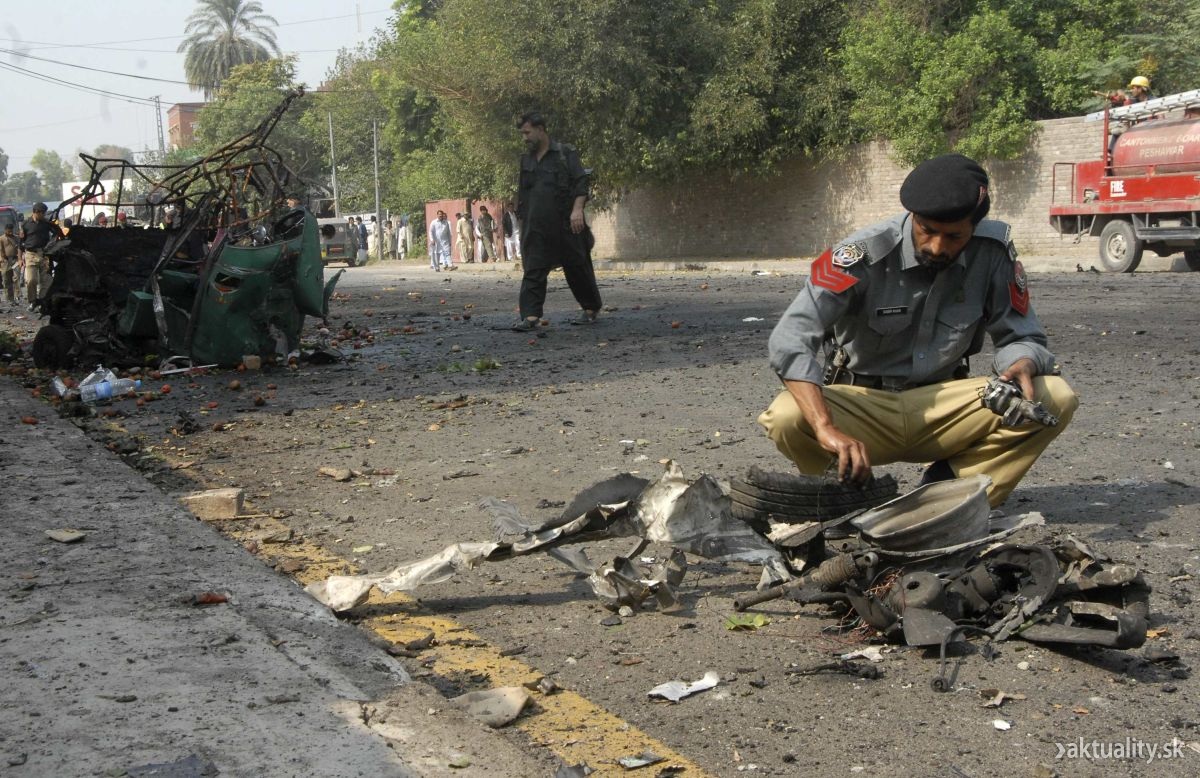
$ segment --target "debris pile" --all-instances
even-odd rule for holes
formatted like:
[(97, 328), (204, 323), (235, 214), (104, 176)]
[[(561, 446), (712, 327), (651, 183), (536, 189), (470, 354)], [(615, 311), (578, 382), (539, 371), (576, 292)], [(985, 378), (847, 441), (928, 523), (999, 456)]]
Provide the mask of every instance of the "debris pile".
[[(759, 591), (735, 599), (735, 611), (786, 596), (802, 604), (822, 604), (838, 608), (889, 641), (945, 648), (963, 637), (981, 635), (997, 642), (1016, 636), (1029, 641), (1134, 648), (1145, 643), (1150, 589), (1137, 569), (1113, 561), (1071, 537), (1024, 546), (1006, 541), (1020, 530), (1044, 526), (1044, 518), (1037, 512), (1011, 518), (989, 512), (986, 494), (991, 479), (979, 476), (929, 484), (877, 507), (830, 521), (792, 525), (772, 523), (766, 536), (732, 514), (730, 496), (707, 474), (690, 483), (676, 462), (669, 462), (663, 475), (653, 483), (627, 473), (601, 482), (579, 494), (559, 518), (534, 526), (525, 521), (513, 504), (489, 497), (480, 506), (492, 516), (498, 539), (491, 542), (461, 542), (387, 573), (336, 577), (311, 584), (307, 591), (337, 612), (361, 604), (373, 587), (386, 594), (447, 580), (463, 569), (542, 551), (581, 573), (607, 609), (637, 608), (652, 599), (663, 613), (681, 608), (676, 590), (686, 572), (686, 553), (715, 560), (752, 562), (765, 565)], [(630, 553), (595, 564), (577, 544), (619, 537), (638, 538)], [(666, 559), (638, 556), (652, 541), (674, 547)], [(735, 619), (729, 629), (754, 629), (759, 625)], [(850, 530), (844, 538), (832, 539), (833, 529)]]
[[(493, 498), (485, 499), (480, 506), (492, 516), (497, 533), (497, 541), (456, 543), (431, 556), (397, 567), (389, 573), (333, 577), (306, 587), (312, 595), (335, 611), (345, 611), (364, 601), (373, 587), (386, 594), (447, 580), (463, 569), (542, 551), (586, 576), (601, 602), (614, 611), (623, 606), (636, 607), (652, 596), (666, 611), (676, 607), (674, 590), (686, 571), (684, 552), (714, 560), (762, 563), (782, 578), (791, 578), (779, 550), (731, 513), (729, 497), (709, 475), (690, 483), (677, 463), (669, 462), (663, 476), (653, 483), (627, 473), (600, 482), (579, 494), (559, 518), (537, 525), (529, 524), (512, 504)], [(621, 537), (639, 538), (632, 552), (605, 563), (594, 564), (581, 549), (563, 548), (569, 545)], [(662, 563), (646, 563), (636, 558), (650, 541), (672, 545), (677, 551)]]

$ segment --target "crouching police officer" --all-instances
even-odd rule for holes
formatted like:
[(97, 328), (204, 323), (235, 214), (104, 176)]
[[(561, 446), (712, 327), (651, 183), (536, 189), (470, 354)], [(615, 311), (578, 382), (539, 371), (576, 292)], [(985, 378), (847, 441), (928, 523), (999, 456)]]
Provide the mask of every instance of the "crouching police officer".
[[(770, 438), (804, 473), (821, 474), (836, 459), (839, 478), (861, 483), (870, 478), (872, 464), (931, 461), (923, 482), (982, 474), (992, 477), (989, 504), (1001, 505), (1031, 465), (1070, 420), (1079, 402), (1071, 387), (1057, 375), (1045, 332), (1031, 306), (1027, 278), (1016, 258), (1006, 223), (983, 219), (990, 207), (987, 172), (969, 158), (951, 153), (917, 165), (902, 184), (899, 201), (908, 212), (855, 233), (814, 262), (808, 280), (773, 331), (769, 341), (770, 363), (787, 388), (758, 419)], [(981, 405), (980, 392), (989, 379), (966, 377), (966, 359), (980, 350), (985, 331), (995, 344), (994, 371), (1060, 419), (1055, 427), (1028, 422), (1003, 427), (1001, 417)], [(829, 338), (834, 346), (825, 371), (820, 354)]]

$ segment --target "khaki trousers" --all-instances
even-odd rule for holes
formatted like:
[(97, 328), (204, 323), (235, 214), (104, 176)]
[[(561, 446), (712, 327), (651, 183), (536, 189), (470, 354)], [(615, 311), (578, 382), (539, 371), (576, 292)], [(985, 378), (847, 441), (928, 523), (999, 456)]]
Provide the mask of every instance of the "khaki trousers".
[(32, 303), (47, 293), (51, 281), (50, 264), (49, 259), (44, 254), (26, 249), (25, 254), (25, 270), (26, 302)]
[[(983, 473), (993, 480), (988, 499), (993, 508), (1003, 503), (1040, 454), (1068, 425), (1078, 404), (1078, 397), (1064, 379), (1054, 376), (1041, 376), (1034, 378), (1035, 398), (1061, 420), (1055, 428), (1028, 423), (1015, 427), (1001, 427), (999, 417), (981, 405), (978, 391), (988, 383), (986, 377), (954, 380), (898, 392), (843, 385), (823, 386), (823, 394), (837, 428), (865, 444), (872, 466), (900, 462), (931, 462), (945, 459), (959, 478)], [(780, 451), (795, 463), (803, 474), (822, 474), (835, 459), (820, 447), (790, 392), (783, 391), (758, 420)]]
[(16, 301), (21, 279), (18, 278), (18, 273), (15, 259), (11, 264), (7, 259), (0, 258), (0, 280), (2, 280), (6, 300), (11, 303)]
[(473, 252), (473, 246), (471, 241), (467, 241), (460, 237), (456, 242), (456, 246), (458, 250), (461, 262), (474, 263)]

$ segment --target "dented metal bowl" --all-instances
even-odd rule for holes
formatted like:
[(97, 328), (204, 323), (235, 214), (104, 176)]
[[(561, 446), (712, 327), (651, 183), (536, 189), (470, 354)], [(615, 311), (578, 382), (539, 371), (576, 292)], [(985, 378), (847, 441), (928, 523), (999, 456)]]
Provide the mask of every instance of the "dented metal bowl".
[(928, 484), (864, 513), (850, 522), (860, 531), (862, 538), (884, 550), (913, 551), (943, 548), (982, 538), (989, 533), (988, 517), (990, 510), (987, 498), (987, 489), (993, 481), (986, 475), (968, 477)]

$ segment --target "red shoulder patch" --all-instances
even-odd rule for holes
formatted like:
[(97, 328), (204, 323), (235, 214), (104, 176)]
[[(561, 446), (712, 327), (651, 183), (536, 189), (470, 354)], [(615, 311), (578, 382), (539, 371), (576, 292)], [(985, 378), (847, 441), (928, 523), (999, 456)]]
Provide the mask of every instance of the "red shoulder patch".
[(839, 294), (849, 289), (858, 282), (857, 278), (837, 268), (832, 261), (832, 249), (827, 249), (812, 265), (810, 273), (810, 278), (813, 284)]
[(1027, 277), (1021, 263), (1017, 260), (1014, 264), (1014, 279), (1009, 283), (1010, 293), (1010, 302), (1013, 309), (1023, 316), (1028, 313), (1030, 298)]

